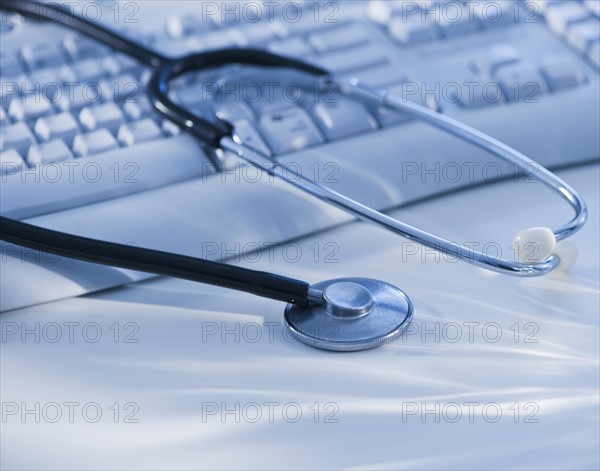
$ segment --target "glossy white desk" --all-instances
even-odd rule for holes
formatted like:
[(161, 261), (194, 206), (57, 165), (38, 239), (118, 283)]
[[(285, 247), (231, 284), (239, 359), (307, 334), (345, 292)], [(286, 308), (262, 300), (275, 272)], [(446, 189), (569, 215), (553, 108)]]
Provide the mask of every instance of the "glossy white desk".
[[(560, 173), (585, 196), (591, 212), (588, 225), (576, 238), (581, 258), (569, 274), (526, 280), (488, 273), (464, 263), (453, 263), (363, 223), (348, 224), (272, 252), (242, 256), (245, 265), (306, 279), (310, 282), (350, 275), (383, 279), (404, 289), (415, 303), (415, 321), (404, 338), (377, 350), (346, 354), (319, 351), (295, 342), (282, 333), (282, 304), (208, 286), (170, 279), (156, 279), (119, 289), (3, 314), (1, 354), (2, 434), (1, 469), (329, 469), (598, 469), (599, 463), (599, 289), (598, 165)], [(517, 229), (534, 225), (556, 226), (571, 216), (559, 199), (536, 185), (497, 185), (436, 199), (396, 211), (394, 215), (460, 242), (476, 242), (491, 249), (508, 246)]]

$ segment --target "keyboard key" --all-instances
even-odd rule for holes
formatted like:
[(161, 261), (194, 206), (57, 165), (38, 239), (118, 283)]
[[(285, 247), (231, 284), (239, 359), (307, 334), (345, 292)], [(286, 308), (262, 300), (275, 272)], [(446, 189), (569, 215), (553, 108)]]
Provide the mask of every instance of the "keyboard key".
[(424, 42), (433, 40), (438, 37), (438, 31), (435, 26), (435, 25), (430, 22), (423, 21), (419, 15), (414, 16), (399, 16), (393, 17), (388, 26), (388, 30), (390, 35), (399, 42), (406, 45)]
[(14, 148), (9, 150), (1, 151), (0, 154), (0, 175), (11, 175), (19, 172), (27, 167), (24, 161), (19, 153)]
[(306, 57), (314, 52), (308, 43), (298, 36), (293, 37), (280, 40), (271, 41), (268, 46), (269, 51), (277, 54), (286, 55), (294, 57)]
[(168, 55), (182, 55), (204, 51), (222, 49), (236, 47), (244, 47), (249, 45), (249, 41), (246, 39), (238, 28), (231, 28), (226, 30), (211, 33), (209, 36), (191, 36), (176, 40), (170, 41), (167, 43), (161, 42), (160, 46), (163, 50), (168, 51)]
[(231, 121), (246, 120), (253, 121), (255, 120), (255, 116), (251, 108), (244, 102), (233, 100), (226, 100), (223, 102), (222, 98), (216, 97), (212, 104), (213, 109), (218, 118), (233, 122)]
[(577, 2), (570, 1), (548, 8), (546, 15), (546, 20), (551, 30), (558, 34), (566, 34), (567, 30), (574, 24), (585, 20), (589, 18), (589, 12), (587, 9)]
[[(255, 115), (259, 117), (279, 110), (289, 108), (299, 104), (304, 94), (310, 94), (314, 92), (306, 90), (301, 90), (298, 85), (291, 84), (279, 75), (274, 81), (267, 78), (269, 77), (262, 78), (259, 76), (249, 76), (246, 81), (250, 86), (242, 90), (233, 88), (236, 93), (230, 92), (226, 97), (226, 101), (230, 104), (231, 112), (235, 113), (236, 102), (244, 100), (252, 109)], [(227, 82), (221, 89), (225, 92), (232, 89), (234, 83)], [(221, 95), (217, 95), (215, 99), (217, 103), (222, 100)], [(285, 92), (283, 87), (289, 85)], [(271, 86), (267, 85), (271, 82)]]
[(362, 25), (355, 24), (350, 25), (323, 32), (316, 32), (310, 35), (308, 41), (318, 53), (325, 53), (349, 48), (367, 44), (370, 39), (370, 35)]
[[(239, 30), (239, 35), (244, 38), (244, 42), (247, 44), (252, 44), (254, 47), (263, 45), (279, 37), (286, 35), (286, 31), (281, 22), (275, 21), (272, 23), (261, 24), (261, 23), (245, 26)], [(228, 31), (232, 31), (230, 30), (221, 31), (222, 34)], [(230, 41), (232, 41), (231, 36)]]
[(63, 112), (58, 114), (38, 119), (34, 127), (34, 131), (39, 140), (43, 142), (59, 139), (66, 142), (69, 145), (71, 145), (75, 136), (79, 133), (79, 127), (74, 117), (68, 112)]
[(32, 85), (32, 89), (36, 89), (36, 93), (40, 96), (46, 99), (51, 103), (55, 101), (58, 95), (61, 91), (63, 81), (60, 77), (60, 69), (56, 68), (45, 68), (33, 72), (28, 76), (29, 80)]
[(23, 71), (21, 66), (16, 55), (7, 51), (0, 51), (0, 76), (5, 77), (13, 77), (21, 74)]
[(487, 29), (507, 26), (518, 22), (518, 10), (514, 8), (518, 6), (515, 2), (506, 0), (497, 1), (493, 0), (489, 1), (478, 1), (471, 3), (475, 17), (484, 28)]
[(171, 121), (164, 119), (166, 120), (162, 120), (161, 124), (161, 128), (164, 135), (169, 137), (174, 136), (178, 136), (182, 132), (181, 128)]
[(120, 103), (137, 100), (136, 96), (140, 93), (141, 87), (138, 81), (130, 74), (119, 75), (119, 76), (101, 81), (102, 92), (105, 102)]
[(340, 81), (352, 78), (356, 78), (366, 84), (376, 87), (384, 87), (387, 85), (408, 81), (409, 78), (405, 71), (396, 65), (387, 65), (379, 67), (373, 68), (351, 73), (339, 76)]
[(71, 151), (63, 141), (57, 139), (34, 146), (30, 147), (27, 157), (28, 163), (32, 166), (38, 164), (42, 165), (53, 162), (58, 162), (71, 159), (73, 158)]
[(481, 53), (470, 63), (474, 71), (486, 74), (493, 75), (498, 67), (519, 62), (521, 59), (520, 53), (512, 47), (507, 45), (498, 45), (492, 47)]
[(464, 7), (456, 2), (448, 3), (442, 10), (440, 7), (436, 8), (435, 12), (429, 15), (428, 19), (434, 22), (441, 31), (444, 37), (452, 37), (475, 31), (477, 30), (478, 24), (471, 16), (468, 10)]
[(60, 68), (45, 68), (43, 69), (37, 70), (28, 74), (29, 81), (36, 86), (40, 88), (44, 88), (47, 84), (52, 83), (58, 86), (63, 83), (60, 76)]
[(500, 68), (496, 74), (496, 78), (501, 87), (504, 94), (508, 101), (520, 102), (535, 102), (546, 90), (545, 81), (535, 66), (528, 64), (516, 64), (514, 65), (508, 65)]
[(298, 107), (287, 108), (261, 117), (259, 122), (261, 130), (273, 152), (278, 154), (294, 150), (299, 150), (314, 144), (322, 143), (323, 139), (318, 129), (306, 112), (302, 109)]
[(106, 75), (106, 73), (99, 61), (95, 59), (87, 59), (72, 64), (63, 66), (60, 70), (59, 77), (65, 82), (84, 82), (95, 81)]
[(146, 95), (142, 95), (137, 97), (134, 101), (127, 102), (123, 104), (123, 110), (126, 116), (129, 121), (137, 121), (143, 118), (151, 116), (155, 113), (153, 108), (148, 99)]
[(152, 71), (148, 69), (143, 69), (140, 75), (139, 76), (139, 83), (142, 89), (146, 89), (149, 82), (152, 76)]
[[(306, 9), (304, 12), (300, 11), (300, 20), (296, 22), (287, 21), (283, 21), (282, 25), (285, 30), (283, 36), (294, 36), (296, 35), (306, 37), (313, 32), (318, 30), (322, 30), (329, 27), (338, 27), (343, 24), (343, 20), (336, 18), (330, 16), (330, 21), (324, 21), (322, 18), (321, 21), (314, 21), (314, 15), (307, 15), (308, 11)], [(295, 2), (292, 2), (287, 10), (288, 18), (295, 18), (296, 14), (293, 11), (292, 6)], [(296, 3), (299, 10), (303, 7)], [(317, 2), (312, 5), (316, 5), (319, 3)], [(281, 5), (285, 5), (283, 1)]]
[(192, 35), (198, 35), (212, 30), (212, 22), (201, 16), (189, 14), (184, 16), (177, 15), (173, 15), (168, 18), (166, 24), (166, 31), (169, 37), (173, 39), (177, 39)]
[(21, 56), (30, 71), (33, 71), (41, 68), (50, 67), (57, 67), (62, 65), (65, 63), (65, 59), (59, 46), (60, 45), (50, 42), (42, 42), (34, 44), (29, 44), (24, 46), (21, 51)]
[(370, 21), (382, 25), (387, 25), (395, 13), (402, 13), (402, 4), (401, 2), (386, 0), (372, 0), (368, 2), (367, 15)]
[(565, 55), (561, 55), (544, 59), (541, 65), (541, 71), (546, 79), (551, 90), (556, 91), (576, 86), (581, 83), (585, 82), (586, 78), (584, 73), (572, 59), (571, 57)]
[(181, 56), (199, 51), (194, 50), (200, 46), (200, 42), (199, 37), (192, 36), (174, 40), (166, 38), (158, 41), (157, 46), (158, 50), (170, 55)]
[(35, 143), (35, 139), (28, 126), (22, 122), (0, 127), (0, 151), (4, 152), (4, 151), (12, 149), (16, 150), (21, 155), (26, 155), (30, 146)]
[(68, 35), (63, 42), (63, 46), (73, 61), (77, 61), (85, 59), (96, 59), (105, 55), (111, 52), (109, 48), (95, 41), (84, 36), (74, 35)]
[(385, 53), (381, 52), (381, 48), (370, 46), (357, 48), (346, 51), (325, 54), (320, 56), (316, 62), (328, 69), (339, 74), (343, 74), (366, 69), (387, 64), (389, 60)]
[(596, 18), (574, 25), (567, 31), (567, 38), (571, 44), (575, 46), (581, 53), (586, 53), (594, 43), (600, 42), (600, 21)]
[(111, 150), (118, 148), (118, 143), (110, 132), (104, 128), (99, 130), (93, 131), (86, 133), (77, 135), (74, 140), (72, 149), (76, 156), (80, 157), (83, 156), (95, 154)]
[(140, 28), (139, 24), (136, 26), (119, 28), (121, 34), (125, 37), (132, 40), (138, 44), (140, 44), (152, 49), (152, 46), (155, 44), (160, 33), (152, 26), (144, 27)]
[(139, 77), (146, 68), (138, 61), (126, 55), (117, 53), (105, 58), (102, 62), (102, 67), (107, 71), (108, 75), (112, 76), (128, 74)]
[(248, 146), (266, 155), (270, 156), (273, 154), (261, 136), (248, 120), (240, 120), (234, 122), (235, 134)]
[(14, 121), (32, 121), (42, 116), (50, 114), (52, 111), (52, 107), (47, 99), (39, 94), (29, 94), (16, 98), (11, 101), (7, 112)]
[(84, 128), (89, 131), (101, 128), (106, 128), (113, 133), (117, 132), (121, 124), (125, 123), (125, 118), (121, 109), (114, 103), (109, 103), (111, 102), (83, 108), (79, 116), (79, 121)]
[(535, 12), (543, 14), (547, 11), (548, 8), (557, 4), (563, 0), (525, 0), (525, 7), (528, 12)]
[(24, 75), (14, 77), (3, 77), (0, 83), (0, 104), (7, 108), (11, 101), (15, 98), (19, 97), (25, 91), (35, 90), (29, 79)]
[(312, 114), (324, 135), (329, 140), (333, 140), (363, 132), (371, 130), (377, 127), (377, 123), (367, 110), (365, 106), (358, 102), (351, 100), (337, 97), (333, 103), (320, 102), (315, 104), (312, 110)]
[(65, 84), (61, 92), (56, 101), (56, 105), (60, 111), (69, 111), (75, 113), (85, 106), (93, 105), (102, 101), (103, 96), (103, 92), (99, 84), (94, 82), (84, 83), (75, 83), (71, 82)]
[(471, 77), (463, 81), (460, 90), (460, 95), (453, 97), (461, 107), (474, 109), (489, 106), (503, 102), (503, 93), (500, 87), (496, 82), (488, 81), (482, 82), (481, 78)]
[(125, 124), (120, 127), (118, 131), (117, 138), (123, 145), (130, 146), (162, 137), (161, 129), (158, 126), (152, 119), (147, 118), (140, 121)]

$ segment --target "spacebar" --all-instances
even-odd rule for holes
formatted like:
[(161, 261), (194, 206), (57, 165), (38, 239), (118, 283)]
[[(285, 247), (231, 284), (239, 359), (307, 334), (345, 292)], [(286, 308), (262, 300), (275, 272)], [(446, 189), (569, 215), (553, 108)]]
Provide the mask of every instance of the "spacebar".
[(121, 148), (105, 153), (63, 162), (30, 168), (17, 174), (2, 176), (0, 188), (0, 212), (3, 216), (21, 219), (67, 209), (142, 191), (210, 173), (214, 173), (214, 169), (205, 152), (190, 135), (183, 134), (178, 136), (159, 141), (153, 141), (126, 148)]

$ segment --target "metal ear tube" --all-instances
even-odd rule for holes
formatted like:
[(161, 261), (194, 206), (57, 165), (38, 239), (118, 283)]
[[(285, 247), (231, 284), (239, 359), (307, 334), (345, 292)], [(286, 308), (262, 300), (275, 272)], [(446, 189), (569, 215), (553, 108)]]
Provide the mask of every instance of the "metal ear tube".
[[(238, 136), (224, 137), (220, 143), (221, 148), (234, 153), (251, 164), (263, 168), (296, 187), (320, 199), (409, 239), (489, 270), (524, 277), (541, 276), (555, 269), (562, 263), (567, 267), (573, 264), (577, 253), (572, 246), (558, 244), (560, 256), (556, 254), (557, 242), (573, 234), (583, 226), (587, 217), (587, 209), (581, 197), (565, 183), (553, 174), (510, 147), (478, 131), (439, 113), (390, 95), (386, 91), (373, 88), (352, 79), (341, 85), (342, 92), (376, 106), (385, 106), (409, 114), (519, 166), (529, 173), (532, 164), (538, 169), (541, 181), (566, 199), (576, 212), (573, 219), (555, 231), (548, 228), (532, 228), (521, 231), (514, 237), (518, 258), (517, 262), (498, 258), (461, 246), (398, 221), (282, 166), (257, 150), (247, 147)], [(368, 349), (387, 343), (402, 334), (413, 317), (413, 306), (406, 294), (397, 288), (382, 281), (359, 278), (348, 278), (317, 283), (309, 288), (309, 298), (313, 303), (303, 307), (288, 304), (285, 311), (286, 327), (293, 337), (309, 345), (327, 350), (350, 351)], [(529, 259), (522, 254), (528, 245), (536, 246), (536, 257)]]

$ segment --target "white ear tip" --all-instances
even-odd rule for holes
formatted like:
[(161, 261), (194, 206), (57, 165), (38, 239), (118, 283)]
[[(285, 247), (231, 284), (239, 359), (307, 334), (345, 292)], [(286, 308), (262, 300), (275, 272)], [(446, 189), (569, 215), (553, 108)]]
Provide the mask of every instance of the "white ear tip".
[(515, 236), (513, 240), (513, 249), (518, 262), (526, 264), (534, 264), (544, 260), (554, 253), (556, 245), (556, 240), (553, 231), (546, 227), (535, 227), (519, 231)]
[(573, 242), (565, 240), (558, 243), (554, 252), (560, 259), (560, 263), (556, 269), (557, 271), (564, 272), (568, 271), (575, 263), (578, 257), (578, 253), (577, 246)]

